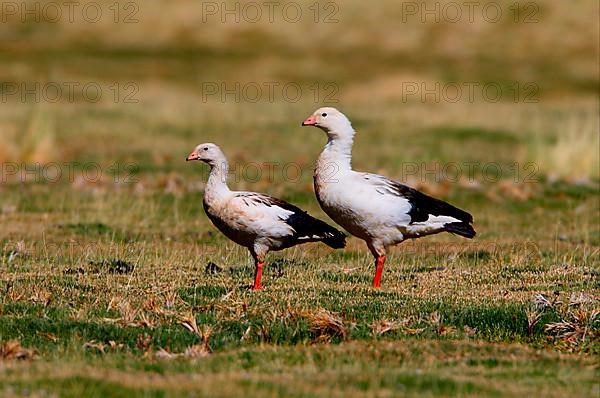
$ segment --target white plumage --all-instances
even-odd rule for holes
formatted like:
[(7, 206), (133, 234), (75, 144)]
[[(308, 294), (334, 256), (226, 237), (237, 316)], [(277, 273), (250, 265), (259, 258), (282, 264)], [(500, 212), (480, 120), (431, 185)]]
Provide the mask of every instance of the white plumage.
[(314, 178), (315, 192), (322, 209), (336, 222), (352, 234), (366, 241), (370, 250), (376, 259), (376, 272), (373, 285), (378, 288), (387, 248), (410, 238), (416, 238), (445, 231), (471, 238), (476, 235), (471, 225), (473, 220), (470, 214), (451, 205), (380, 175), (354, 171), (351, 166), (351, 153), (355, 131), (346, 116), (334, 108), (327, 107), (318, 109), (302, 125), (320, 127), (327, 135), (328, 141), (317, 162)]

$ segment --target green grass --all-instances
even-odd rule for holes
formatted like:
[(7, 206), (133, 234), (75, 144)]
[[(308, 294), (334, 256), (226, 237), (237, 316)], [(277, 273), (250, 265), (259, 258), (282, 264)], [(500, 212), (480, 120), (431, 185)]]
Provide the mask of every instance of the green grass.
[[(540, 393), (556, 397), (575, 393), (591, 397), (595, 388), (592, 380), (594, 372), (586, 361), (575, 357), (567, 357), (560, 361), (548, 354), (533, 356), (531, 350), (521, 345), (485, 345), (468, 342), (396, 340), (376, 343), (352, 343), (334, 348), (321, 345), (288, 347), (267, 347), (235, 350), (227, 353), (218, 353), (197, 361), (149, 361), (132, 365), (126, 355), (116, 353), (109, 356), (87, 358), (81, 356), (68, 366), (61, 365), (62, 371), (56, 378), (50, 378), (52, 361), (48, 365), (32, 363), (28, 372), (20, 365), (14, 366), (0, 386), (5, 391), (20, 391), (31, 387), (36, 391), (60, 392), (64, 396), (77, 396), (83, 392), (92, 396), (122, 396), (177, 396), (185, 392), (201, 396), (231, 396), (248, 392), (255, 396), (283, 396), (306, 397), (324, 394), (360, 396), (374, 390), (384, 394), (418, 396), (458, 395), (463, 396), (512, 396), (516, 393)], [(518, 388), (513, 381), (527, 377), (528, 383)], [(30, 374), (28, 383), (24, 383), (20, 370)], [(335, 373), (336, 382), (327, 381)], [(363, 359), (357, 362), (357, 355)]]
[[(372, 260), (361, 242), (351, 238), (345, 251), (332, 251), (316, 244), (269, 255), (264, 280), (265, 290), (256, 293), (248, 290), (254, 271), (248, 254), (213, 231), (201, 210), (200, 193), (134, 195), (119, 191), (91, 195), (63, 186), (41, 189), (58, 200), (62, 209), (41, 212), (30, 206), (1, 216), (23, 227), (3, 235), (1, 262), (0, 343), (14, 339), (37, 352), (37, 359), (24, 365), (10, 360), (0, 374), (0, 392), (13, 395), (23, 391), (58, 393), (62, 396), (143, 396), (214, 395), (291, 396), (397, 394), (412, 396), (458, 395), (463, 396), (513, 396), (545, 391), (548, 396), (592, 396), (597, 389), (595, 359), (600, 352), (600, 323), (589, 323), (585, 338), (577, 337), (575, 346), (545, 329), (547, 325), (572, 318), (565, 305), (536, 311), (533, 299), (536, 293), (567, 304), (574, 294), (587, 293), (593, 300), (582, 307), (586, 312), (598, 307), (598, 250), (595, 229), (597, 194), (594, 190), (543, 185), (526, 203), (506, 198), (496, 205), (481, 195), (457, 190), (450, 198), (476, 215), (479, 237), (472, 242), (449, 236), (437, 236), (401, 245), (388, 258), (381, 292), (371, 290)], [(155, 355), (161, 348), (178, 355), (204, 340), (184, 327), (180, 322), (191, 313), (201, 330), (211, 330), (207, 342), (212, 354), (199, 358), (161, 359)], [(321, 310), (329, 311), (343, 326), (314, 323)], [(30, 197), (30, 186), (21, 190), (9, 189), (8, 202)], [(51, 215), (42, 235), (35, 226), (46, 214)], [(318, 210), (308, 194), (301, 192), (310, 211)], [(392, 324), (390, 331), (378, 335), (377, 324)], [(527, 314), (539, 313), (537, 321), (530, 326)], [(121, 264), (134, 266), (121, 271)], [(192, 375), (203, 374), (201, 382)], [(217, 266), (207, 270), (209, 261)]]
[[(555, 314), (545, 314), (543, 321), (529, 334), (527, 326), (526, 305), (475, 305), (461, 306), (443, 301), (417, 301), (405, 296), (386, 294), (376, 294), (366, 303), (344, 304), (349, 298), (340, 293), (337, 301), (329, 294), (318, 298), (314, 304), (341, 314), (348, 327), (347, 340), (369, 340), (374, 337), (371, 327), (375, 320), (397, 318), (400, 314), (414, 318), (413, 327), (423, 328), (422, 338), (447, 338), (437, 335), (437, 326), (429, 324), (428, 316), (438, 312), (445, 327), (455, 327), (457, 336), (463, 336), (463, 327), (475, 328), (478, 338), (488, 341), (527, 341), (531, 343), (541, 343), (544, 335), (542, 325), (558, 319)], [(85, 341), (95, 340), (107, 343), (112, 340), (135, 353), (138, 334), (149, 334), (152, 346), (158, 348), (168, 345), (172, 350), (181, 351), (194, 342), (194, 336), (184, 331), (174, 320), (160, 327), (136, 328), (107, 323), (106, 318), (116, 318), (114, 311), (89, 311), (87, 319), (73, 320), (69, 308), (17, 303), (2, 306), (2, 324), (0, 334), (3, 340), (18, 338), (25, 344), (39, 350), (65, 348), (72, 344), (73, 337)], [(214, 289), (195, 289), (193, 298), (180, 297), (197, 313), (196, 320), (198, 324), (206, 324), (214, 326), (210, 347), (218, 351), (236, 348), (241, 345), (262, 343), (284, 345), (306, 344), (316, 340), (321, 333), (310, 330), (310, 321), (306, 315), (278, 307), (277, 303), (271, 302), (249, 303), (247, 311), (237, 319), (226, 319), (230, 309), (224, 310), (218, 307), (219, 300), (214, 300)], [(51, 333), (63, 344), (48, 346), (48, 341), (39, 333)], [(399, 338), (407, 334), (401, 330), (386, 334), (387, 338)], [(262, 311), (262, 307), (269, 308), (277, 314)], [(203, 290), (208, 294), (198, 297)]]

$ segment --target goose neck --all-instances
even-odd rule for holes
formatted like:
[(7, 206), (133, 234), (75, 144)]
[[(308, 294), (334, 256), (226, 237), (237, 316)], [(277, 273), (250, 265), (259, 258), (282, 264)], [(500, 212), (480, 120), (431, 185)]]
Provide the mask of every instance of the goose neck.
[(230, 192), (227, 182), (229, 166), (226, 160), (221, 160), (210, 164), (211, 169), (205, 191), (205, 201), (209, 202), (218, 198), (229, 192)]
[(351, 168), (352, 151), (353, 141), (353, 135), (342, 136), (338, 135), (328, 135), (328, 141), (322, 154), (322, 158), (328, 162), (334, 163), (340, 170), (350, 170)]

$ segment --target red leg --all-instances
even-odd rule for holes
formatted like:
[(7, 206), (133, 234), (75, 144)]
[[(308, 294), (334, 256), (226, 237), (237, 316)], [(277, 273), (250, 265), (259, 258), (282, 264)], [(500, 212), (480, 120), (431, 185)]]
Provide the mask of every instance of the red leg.
[(386, 259), (386, 256), (382, 255), (384, 256), (378, 256), (376, 260), (376, 269), (374, 278), (373, 283), (373, 287), (375, 288), (379, 288), (380, 286), (381, 277), (383, 269), (384, 264)]
[(255, 272), (255, 278), (254, 283), (253, 290), (260, 290), (261, 288), (261, 281), (263, 268), (264, 266), (264, 262), (256, 262), (255, 267), (256, 267)]

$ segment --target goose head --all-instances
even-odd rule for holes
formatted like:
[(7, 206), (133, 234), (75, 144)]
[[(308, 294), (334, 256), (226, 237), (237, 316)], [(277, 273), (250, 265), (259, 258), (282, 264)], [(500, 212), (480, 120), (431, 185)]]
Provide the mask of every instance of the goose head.
[(302, 123), (302, 126), (310, 126), (317, 127), (324, 131), (329, 136), (333, 138), (342, 138), (346, 136), (350, 137), (354, 135), (354, 131), (348, 118), (341, 112), (335, 108), (331, 107), (323, 107), (318, 109)]
[(202, 161), (212, 166), (216, 165), (217, 163), (225, 161), (225, 156), (219, 146), (215, 144), (211, 143), (205, 143), (199, 145), (187, 156), (186, 161), (193, 161), (195, 160)]

